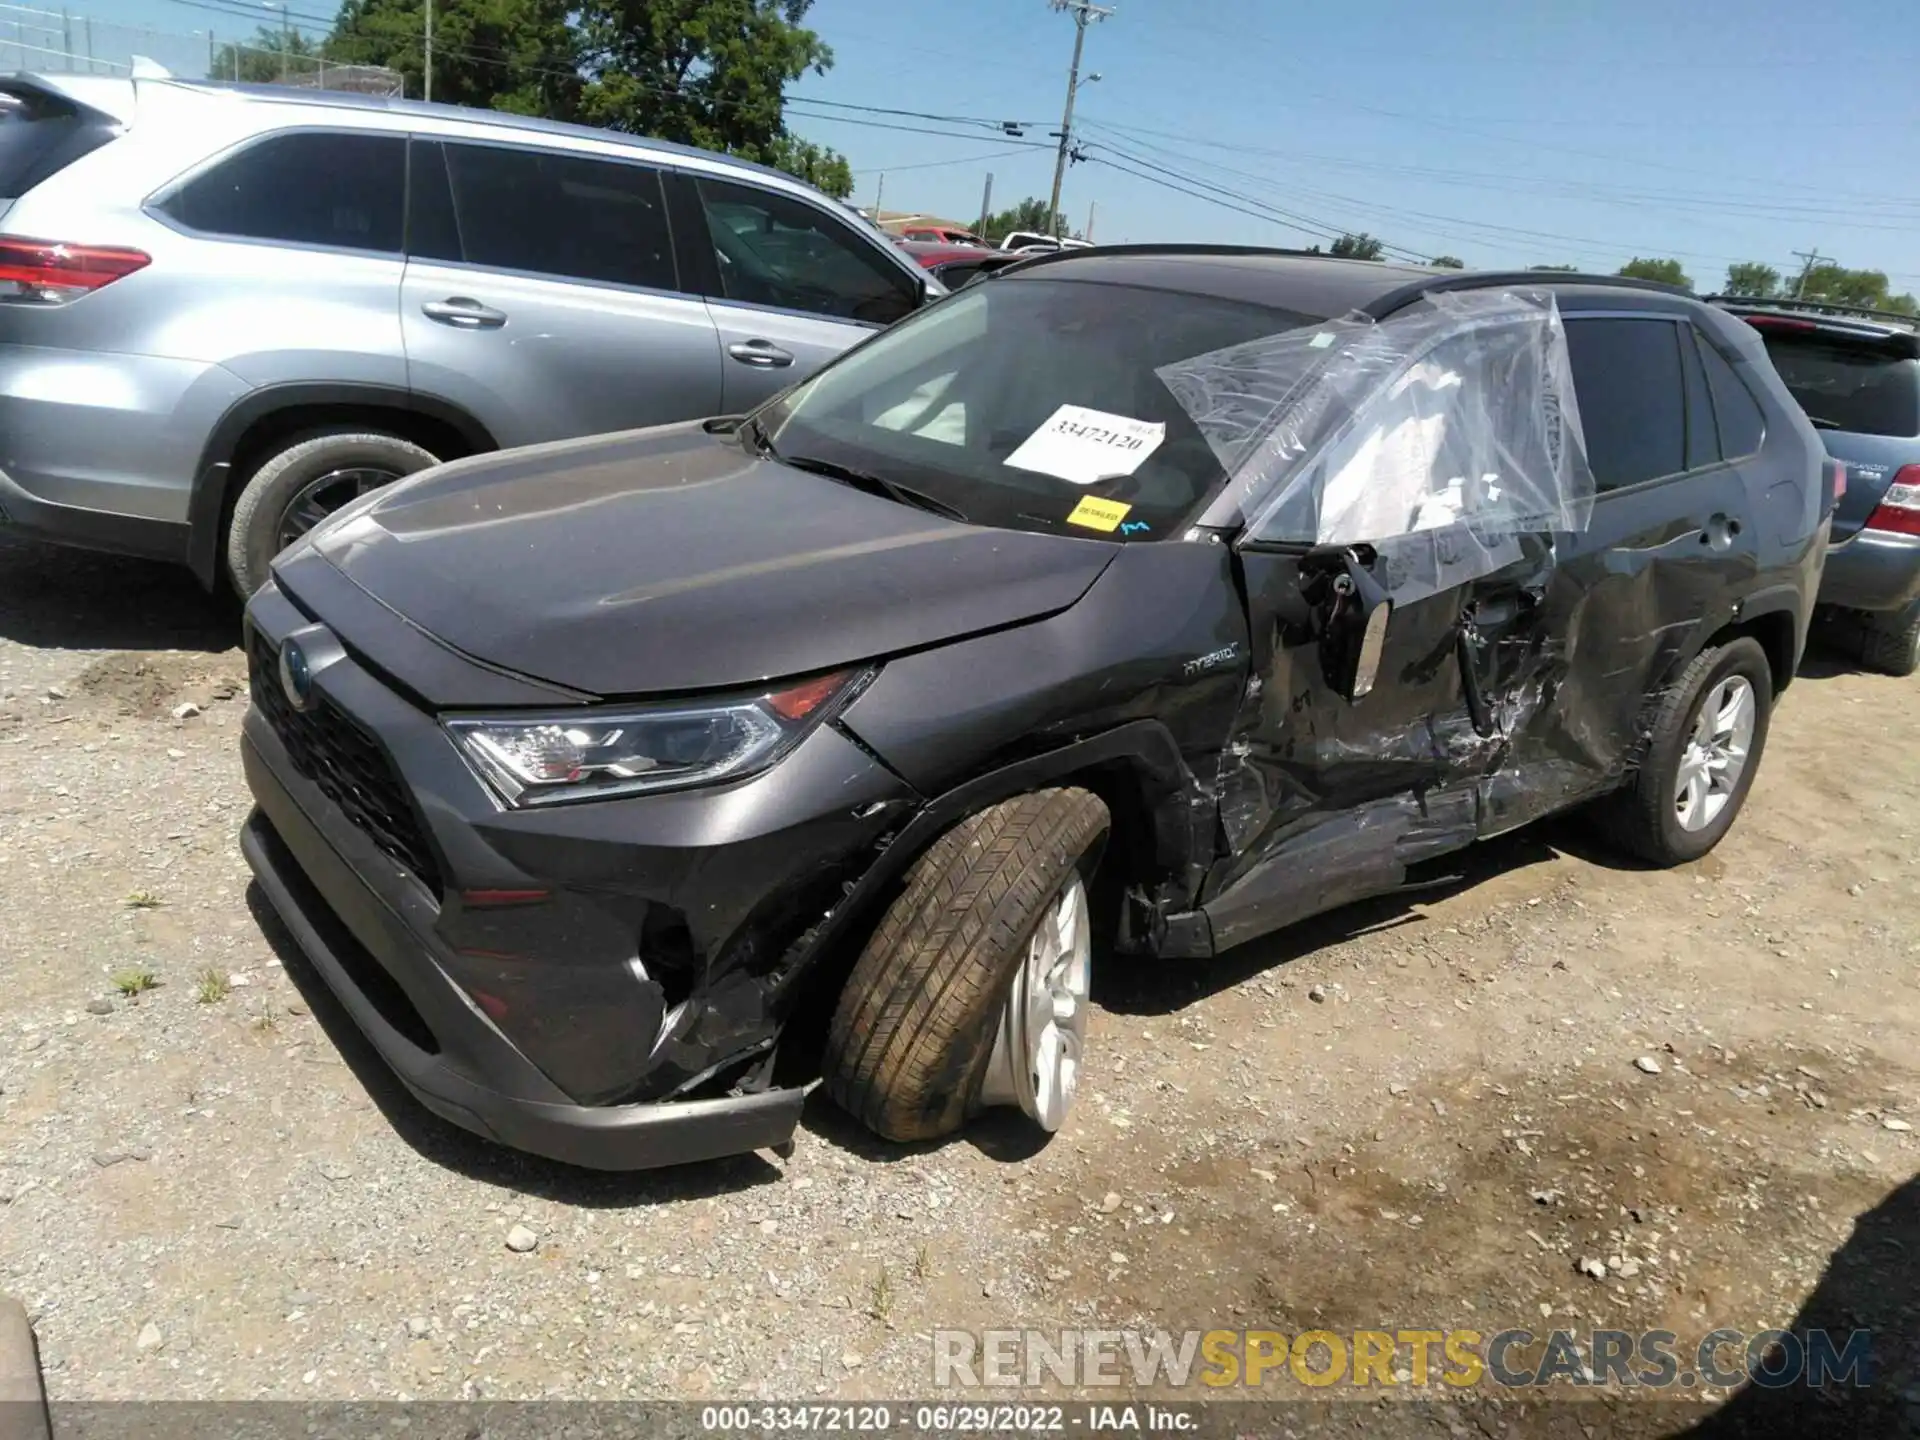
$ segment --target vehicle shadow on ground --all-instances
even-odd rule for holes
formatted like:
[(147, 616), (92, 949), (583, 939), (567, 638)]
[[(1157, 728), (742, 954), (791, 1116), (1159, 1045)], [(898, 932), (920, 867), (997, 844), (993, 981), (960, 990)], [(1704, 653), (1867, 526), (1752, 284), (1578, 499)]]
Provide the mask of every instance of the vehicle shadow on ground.
[(990, 1159), (1011, 1164), (1030, 1159), (1052, 1139), (1014, 1109), (994, 1109), (972, 1118), (958, 1134), (924, 1142), (893, 1142), (880, 1137), (832, 1101), (823, 1087), (817, 1087), (810, 1095), (801, 1115), (804, 1128), (824, 1142), (870, 1163), (889, 1164), (905, 1161), (943, 1148), (958, 1141), (970, 1144)]
[(731, 1193), (780, 1180), (781, 1170), (757, 1154), (653, 1171), (617, 1173), (590, 1170), (516, 1152), (455, 1126), (429, 1111), (408, 1091), (361, 1030), (281, 922), (257, 884), (249, 884), (245, 901), (285, 972), (326, 1037), (397, 1135), (426, 1160), (476, 1181), (563, 1204), (595, 1208), (652, 1206)]
[[(1797, 1346), (1803, 1355), (1820, 1346), (1809, 1333), (1824, 1332), (1835, 1354), (1843, 1354), (1853, 1331), (1871, 1332), (1870, 1365), (1863, 1384), (1841, 1378), (1815, 1387), (1804, 1380), (1772, 1387), (1751, 1383), (1703, 1422), (1676, 1434), (1676, 1440), (1749, 1440), (1753, 1437), (1779, 1437), (1783, 1440), (1832, 1440), (1920, 1434), (1920, 1175), (1902, 1185), (1875, 1208), (1857, 1217), (1851, 1237), (1832, 1255), (1818, 1284), (1786, 1328), (1794, 1338), (1770, 1364), (1785, 1372)], [(1730, 1349), (1722, 1353), (1729, 1364), (1735, 1359)]]
[(1204, 998), (1323, 948), (1375, 932), (1428, 923), (1418, 908), (1468, 891), (1492, 878), (1569, 856), (1614, 870), (1646, 869), (1643, 863), (1609, 849), (1574, 816), (1554, 818), (1449, 855), (1427, 867), (1440, 871), (1433, 879), (1415, 878), (1403, 889), (1326, 912), (1204, 960), (1131, 962), (1094, 967), (1093, 999), (1102, 1009), (1119, 1014), (1156, 1016), (1174, 1013)]
[(226, 589), (210, 596), (185, 567), (45, 545), (0, 532), (0, 638), (27, 646), (58, 649), (135, 651), (178, 650), (217, 653), (235, 648), (240, 636), (239, 605)]

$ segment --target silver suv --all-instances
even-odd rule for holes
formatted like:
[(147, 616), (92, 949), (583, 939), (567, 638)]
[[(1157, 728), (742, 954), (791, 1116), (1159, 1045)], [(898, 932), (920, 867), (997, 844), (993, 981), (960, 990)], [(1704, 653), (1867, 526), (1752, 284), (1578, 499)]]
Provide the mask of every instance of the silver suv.
[(0, 81), (0, 517), (48, 540), (187, 562), (210, 587), (224, 568), (243, 595), (264, 581), (271, 555), (352, 496), (439, 462), (473, 452), (744, 411), (941, 290), (902, 252), (807, 186), (769, 169), (670, 144), (487, 112), (366, 97), (152, 79), (19, 75)]

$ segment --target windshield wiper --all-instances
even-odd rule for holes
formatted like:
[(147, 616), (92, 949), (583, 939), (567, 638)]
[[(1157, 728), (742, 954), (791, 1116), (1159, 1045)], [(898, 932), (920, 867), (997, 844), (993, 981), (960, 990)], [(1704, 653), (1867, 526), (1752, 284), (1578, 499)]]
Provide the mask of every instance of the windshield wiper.
[(1840, 430), (1845, 427), (1836, 422), (1826, 418), (1809, 414), (1807, 418), (1818, 429)]
[(953, 520), (965, 522), (966, 517), (961, 510), (942, 500), (874, 473), (815, 457), (776, 455), (760, 436), (762, 452), (792, 468), (819, 475), (876, 495)]

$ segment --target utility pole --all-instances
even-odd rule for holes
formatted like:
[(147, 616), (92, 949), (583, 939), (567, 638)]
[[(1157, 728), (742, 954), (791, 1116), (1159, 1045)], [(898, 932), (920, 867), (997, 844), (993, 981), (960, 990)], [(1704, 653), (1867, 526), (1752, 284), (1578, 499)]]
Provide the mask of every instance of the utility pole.
[(1084, 237), (1090, 244), (1094, 239), (1094, 228), (1097, 209), (1097, 202), (1089, 202), (1089, 216)]
[(880, 172), (877, 179), (873, 218), (876, 225), (880, 224), (881, 220), (882, 204), (884, 193), (884, 172)]
[(433, 0), (425, 0), (423, 98), (430, 103), (432, 99), (433, 59)]
[(208, 70), (209, 78), (217, 79), (217, 69), (216, 40), (214, 32), (210, 27), (208, 32), (209, 62)]
[(991, 199), (993, 184), (993, 174), (988, 172), (985, 178), (979, 218), (975, 229), (983, 238), (991, 215)]
[(1061, 229), (1059, 210), (1062, 185), (1071, 146), (1072, 123), (1076, 94), (1080, 84), (1080, 68), (1086, 31), (1090, 21), (1106, 18), (1114, 13), (1113, 8), (1100, 6), (1089, 0), (1048, 0), (1052, 9), (1069, 13), (1075, 22), (1076, 33), (1049, 207), (1048, 224), (1057, 237)]
[(1797, 282), (1794, 294), (1795, 299), (1804, 298), (1804, 289), (1814, 264), (1826, 257), (1820, 256), (1817, 248), (1811, 252), (1791, 252), (1795, 258), (1800, 258), (1805, 262)]

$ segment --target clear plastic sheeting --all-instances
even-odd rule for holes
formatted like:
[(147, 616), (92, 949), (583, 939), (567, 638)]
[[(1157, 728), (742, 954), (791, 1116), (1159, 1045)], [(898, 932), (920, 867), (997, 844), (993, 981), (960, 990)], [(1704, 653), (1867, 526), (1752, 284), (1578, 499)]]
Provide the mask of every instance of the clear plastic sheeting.
[(1205, 516), (1205, 524), (1242, 524), (1258, 540), (1373, 546), (1382, 585), (1397, 603), (1409, 603), (1518, 561), (1517, 534), (1584, 530), (1594, 492), (1559, 313), (1550, 293), (1473, 290), (1435, 294), (1381, 322), (1361, 315), (1291, 330), (1181, 361), (1156, 372), (1201, 430), (1229, 476), (1229, 485)]

